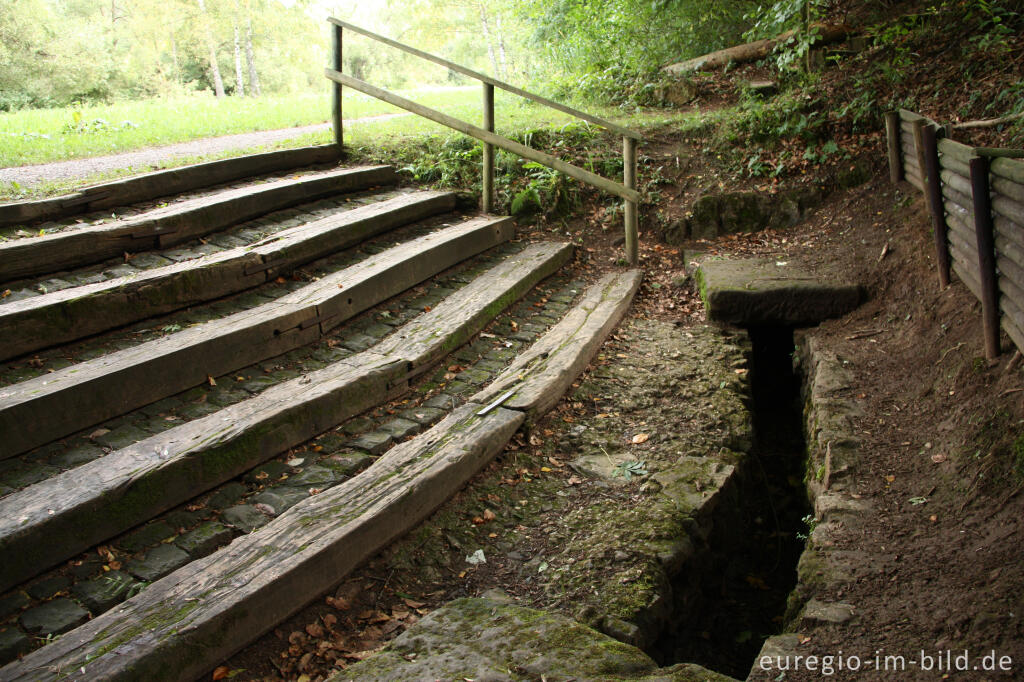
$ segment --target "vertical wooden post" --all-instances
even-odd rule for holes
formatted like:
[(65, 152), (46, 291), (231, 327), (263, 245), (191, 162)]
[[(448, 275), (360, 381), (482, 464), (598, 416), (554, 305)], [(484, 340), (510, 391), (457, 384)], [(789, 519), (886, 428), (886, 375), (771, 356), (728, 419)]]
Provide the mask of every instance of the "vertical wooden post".
[[(484, 213), (492, 213), (494, 209), (494, 164), (495, 152), (493, 144), (483, 143), (482, 172), (482, 209)], [(483, 83), (483, 128), (489, 132), (494, 132), (495, 128), (494, 117), (494, 86), (489, 83)]]
[[(332, 100), (332, 114), (335, 143), (341, 152), (343, 148), (342, 105), (342, 84), (333, 81)], [(333, 25), (333, 51), (332, 68), (336, 71), (341, 72), (342, 68), (343, 28), (337, 25)]]
[(934, 126), (927, 126), (923, 132), (924, 153), (927, 169), (927, 196), (932, 217), (939, 281), (942, 288), (948, 286), (950, 279), (950, 257), (947, 238), (948, 227), (946, 221), (941, 186), (940, 167), (937, 144), (937, 131)]
[(918, 165), (921, 175), (921, 180), (924, 185), (923, 191), (927, 191), (928, 178), (924, 177), (927, 173), (926, 168), (926, 162), (924, 150), (923, 135), (926, 124), (923, 119), (918, 119), (912, 122), (913, 130), (913, 137)]
[[(625, 200), (624, 210), (625, 224), (625, 249), (627, 261), (634, 266), (638, 264), (638, 207), (636, 202)], [(623, 145), (624, 177), (623, 184), (630, 189), (636, 189), (637, 156), (637, 142), (634, 138), (623, 136)]]
[(899, 113), (895, 111), (886, 113), (886, 125), (890, 174), (890, 179), (894, 184), (898, 183), (904, 179), (901, 142), (901, 129)]
[(996, 267), (989, 181), (989, 158), (980, 157), (970, 160), (971, 183), (979, 266), (979, 271), (982, 299), (982, 309), (986, 356), (989, 361), (993, 361), (1000, 355), (999, 334), (998, 287), (996, 277)]

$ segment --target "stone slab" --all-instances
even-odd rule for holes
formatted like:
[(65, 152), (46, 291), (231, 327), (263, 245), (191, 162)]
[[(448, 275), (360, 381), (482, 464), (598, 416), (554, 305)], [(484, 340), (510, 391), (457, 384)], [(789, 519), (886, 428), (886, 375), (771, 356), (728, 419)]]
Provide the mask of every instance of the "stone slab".
[(329, 678), (329, 682), (341, 682), (372, 679), (380, 682), (414, 680), (644, 680), (725, 682), (732, 679), (692, 665), (680, 665), (659, 669), (655, 661), (637, 648), (624, 644), (564, 616), (519, 606), (492, 599), (466, 598), (456, 600), (429, 614), (393, 641), (384, 651)]
[(862, 296), (860, 287), (855, 284), (816, 276), (798, 263), (762, 259), (710, 260), (703, 261), (696, 272), (700, 293), (710, 320), (744, 326), (774, 325), (795, 326), (815, 325), (826, 319), (840, 317), (850, 312), (860, 304)]

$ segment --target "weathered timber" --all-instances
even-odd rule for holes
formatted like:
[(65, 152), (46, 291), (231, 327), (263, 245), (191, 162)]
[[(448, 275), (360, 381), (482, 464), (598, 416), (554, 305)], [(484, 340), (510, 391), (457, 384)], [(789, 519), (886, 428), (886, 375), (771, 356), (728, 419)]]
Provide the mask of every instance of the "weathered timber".
[(329, 79), (347, 86), (467, 135), (476, 139), (553, 169), (626, 200), (637, 202), (641, 200), (640, 194), (635, 190), (549, 155), (450, 116), (434, 109), (429, 108), (360, 80), (326, 68), (325, 74)]
[(926, 171), (927, 165), (925, 157), (924, 140), (924, 131), (928, 124), (923, 120), (918, 120), (913, 122), (913, 135), (914, 147), (916, 151), (916, 164), (920, 172), (922, 184), (921, 191), (927, 192), (925, 185), (928, 180)]
[[(329, 275), (302, 289), (282, 297), (281, 301), (303, 307), (316, 307), (321, 332), (325, 334), (346, 320), (382, 300), (391, 297), (449, 267), (454, 257), (456, 262), (510, 239), (514, 233), (514, 226), (510, 218), (481, 217), (449, 228), (441, 232), (409, 242), (409, 250), (391, 249), (375, 255), (340, 272)], [(436, 235), (448, 235), (443, 240)], [(384, 278), (381, 273), (391, 273)]]
[[(558, 243), (539, 243), (531, 246), (485, 273), (446, 299), (444, 307), (440, 305), (414, 320), (373, 349), (377, 353), (387, 357), (400, 357), (408, 362), (411, 375), (424, 371), (433, 363), (460, 346), (480, 330), (495, 314), (522, 296), (540, 281), (552, 274), (571, 258), (573, 250), (572, 244)], [(519, 273), (524, 267), (532, 274), (524, 279)]]
[(902, 131), (900, 125), (899, 116), (898, 112), (892, 111), (886, 113), (887, 148), (891, 182), (895, 184), (903, 179), (903, 167), (901, 149), (902, 144), (901, 137)]
[(467, 404), (421, 436), (393, 448), (359, 476), (304, 501), (259, 530), (238, 539), (215, 554), (185, 566), (129, 600), (0, 671), (1, 679), (50, 680), (58, 669), (66, 680), (160, 679), (171, 669), (179, 679), (194, 679), (343, 579), (354, 567), (414, 527), (452, 495), (499, 452), (524, 419), (524, 414), (500, 408), (478, 418), (479, 405)]
[(154, 210), (123, 222), (77, 228), (42, 236), (14, 240), (0, 245), (0, 282), (4, 282), (91, 264), (125, 254), (172, 246), (272, 211), (336, 194), (395, 182), (394, 168), (386, 166), (334, 171), (293, 179), (288, 179), (222, 192), (211, 196), (192, 199)]
[(928, 185), (926, 194), (933, 225), (933, 242), (936, 253), (937, 273), (939, 278), (940, 288), (948, 286), (950, 278), (950, 256), (948, 250), (946, 233), (948, 229), (943, 202), (940, 168), (937, 145), (937, 129), (930, 126), (923, 131), (924, 152), (928, 181)]
[(317, 221), (285, 230), (261, 242), (103, 282), (67, 289), (6, 304), (0, 303), (0, 337), (7, 339), (0, 349), (0, 361), (112, 329), (140, 320), (239, 292), (273, 279), (305, 263), (399, 226), (453, 208), (455, 204), (455, 194), (429, 192), (405, 195), (327, 217)]
[(934, 125), (938, 128), (938, 124), (934, 121), (917, 113), (903, 109), (899, 109), (899, 115), (902, 122), (912, 125), (916, 121), (922, 121), (926, 124)]
[(355, 356), (308, 375), (274, 386), (254, 397), (142, 441), (0, 499), (0, 550), (6, 558), (0, 565), (0, 590), (6, 590), (54, 565), (202, 493), (388, 399), (396, 397), (406, 390), (402, 361), (370, 363), (366, 357)]
[(938, 141), (938, 148), (941, 155), (958, 161), (968, 168), (967, 175), (969, 175), (969, 164), (972, 159), (976, 157), (975, 148), (959, 142), (945, 138)]
[(1002, 313), (1001, 324), (1018, 348), (1024, 348), (1024, 302), (1024, 288), (1011, 284), (1002, 290), (1000, 301), (1000, 309)]
[(0, 500), (0, 552), (15, 558), (0, 566), (0, 592), (42, 570), (202, 492), (406, 390), (411, 368), (423, 363), (425, 358), (438, 359), (463, 343), (566, 259), (566, 245), (538, 244), (526, 258), (511, 256), (441, 302), (430, 321), (412, 320), (394, 333), (401, 343), (384, 343), (333, 365), (273, 387), (256, 396), (112, 453)]
[(0, 388), (0, 431), (9, 435), (0, 441), (0, 460), (205, 382), (208, 376), (217, 376), (293, 349), (319, 338), (325, 319), (332, 326), (441, 271), (513, 236), (510, 219), (490, 219), (473, 220), (402, 244), (268, 304), (188, 329), (18, 384)]
[[(524, 90), (481, 73), (474, 71), (463, 66), (372, 32), (353, 24), (331, 17), (327, 21), (337, 26), (342, 27), (446, 68), (482, 82), (594, 124), (619, 134), (641, 140), (642, 136), (637, 132), (617, 125), (611, 122)], [(339, 67), (334, 71), (340, 71)]]
[(923, 192), (925, 191), (926, 187), (924, 180), (915, 163), (906, 162), (904, 172), (904, 177), (907, 182), (917, 189)]
[[(663, 67), (662, 71), (672, 74), (681, 74), (696, 71), (717, 69), (722, 68), (731, 63), (746, 63), (765, 58), (779, 45), (791, 39), (797, 32), (787, 31), (773, 38), (764, 39), (716, 51), (688, 60)], [(818, 33), (814, 45), (824, 45), (845, 40), (852, 30), (847, 25), (824, 24), (816, 23), (812, 25)]]
[(1023, 205), (1024, 205), (1024, 185), (1003, 178), (993, 173), (991, 180), (992, 189), (997, 193), (1007, 197)]
[(999, 270), (999, 288), (1003, 295), (1007, 295), (1012, 296), (1024, 289), (1024, 267), (1017, 261), (1006, 255), (999, 254), (996, 258), (996, 264)]
[(976, 248), (976, 235), (973, 223), (973, 216), (956, 213), (947, 213), (947, 223), (950, 228), (948, 232), (952, 240), (953, 236), (970, 245), (972, 250)]
[(516, 392), (501, 404), (505, 407), (526, 412), (530, 421), (535, 421), (553, 407), (582, 372), (610, 333), (619, 323), (629, 307), (642, 279), (642, 273), (636, 269), (627, 272), (609, 274), (587, 289), (580, 302), (569, 311), (566, 316), (513, 362), (491, 385), (471, 398), (473, 402), (488, 405), (512, 388)]
[(992, 160), (991, 169), (993, 174), (1020, 185), (1024, 185), (1024, 161), (1006, 158)]
[(116, 181), (89, 186), (69, 195), (34, 201), (0, 204), (0, 226), (43, 220), (54, 220), (81, 213), (120, 206), (234, 181), (248, 177), (306, 166), (336, 162), (339, 158), (337, 151), (329, 145), (275, 151), (207, 162), (147, 173)]
[(971, 184), (969, 175), (965, 177), (950, 170), (942, 170), (941, 177), (942, 182), (951, 187), (965, 197), (970, 197), (971, 193)]
[(971, 179), (978, 252), (983, 324), (987, 360), (992, 361), (1000, 355), (999, 330), (998, 290), (994, 242), (994, 229), (992, 219), (992, 209), (989, 184), (989, 159), (983, 157), (971, 160)]
[(973, 216), (973, 201), (969, 193), (965, 194), (948, 184), (943, 183), (942, 192), (947, 204), (952, 203), (962, 209), (958, 212), (966, 212)]
[(966, 259), (962, 256), (958, 257), (955, 247), (950, 246), (954, 256), (952, 264), (952, 269), (958, 276), (968, 289), (976, 298), (981, 299), (981, 285), (975, 271), (964, 265)]
[(904, 133), (901, 144), (901, 148), (907, 161), (908, 161), (917, 165), (918, 158), (917, 155), (917, 149), (914, 143), (912, 130)]
[(996, 230), (997, 236), (1001, 236), (1006, 240), (1017, 244), (1020, 248), (1024, 248), (1024, 226), (1019, 225), (997, 213), (993, 216), (993, 220)]
[(1023, 204), (1005, 196), (998, 195), (991, 200), (994, 211), (1019, 225), (1024, 225), (1024, 204)]

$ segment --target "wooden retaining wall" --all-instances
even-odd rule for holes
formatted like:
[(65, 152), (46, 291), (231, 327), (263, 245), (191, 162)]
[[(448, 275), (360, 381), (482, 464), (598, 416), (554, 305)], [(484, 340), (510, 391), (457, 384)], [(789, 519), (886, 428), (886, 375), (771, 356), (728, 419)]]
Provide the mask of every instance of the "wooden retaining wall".
[(888, 146), (891, 177), (894, 182), (905, 180), (926, 195), (934, 229), (938, 274), (942, 287), (949, 283), (950, 272), (954, 273), (981, 302), (987, 356), (991, 360), (999, 354), (999, 329), (1005, 330), (1018, 349), (1024, 351), (1024, 150), (973, 147), (948, 139), (949, 128), (912, 112), (901, 110), (887, 115)]

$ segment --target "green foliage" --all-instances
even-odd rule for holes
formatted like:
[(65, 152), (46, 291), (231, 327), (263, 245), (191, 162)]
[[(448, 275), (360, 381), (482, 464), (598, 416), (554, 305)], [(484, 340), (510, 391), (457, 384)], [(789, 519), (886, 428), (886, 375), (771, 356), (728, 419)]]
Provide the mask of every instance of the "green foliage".
[(646, 461), (641, 461), (632, 460), (628, 461), (619, 462), (612, 471), (612, 477), (622, 477), (625, 481), (630, 481), (633, 476), (640, 477), (648, 475), (649, 472), (646, 465)]
[(756, 10), (746, 17), (754, 23), (746, 35), (748, 39), (768, 38), (777, 36), (786, 31), (794, 32), (776, 48), (776, 64), (781, 71), (800, 69), (802, 60), (806, 58), (812, 45), (820, 38), (820, 29), (813, 23), (820, 19), (824, 10), (825, 0), (778, 0), (768, 7), (758, 6)]

